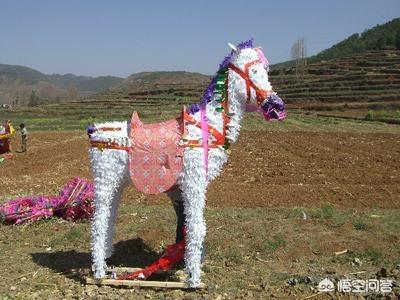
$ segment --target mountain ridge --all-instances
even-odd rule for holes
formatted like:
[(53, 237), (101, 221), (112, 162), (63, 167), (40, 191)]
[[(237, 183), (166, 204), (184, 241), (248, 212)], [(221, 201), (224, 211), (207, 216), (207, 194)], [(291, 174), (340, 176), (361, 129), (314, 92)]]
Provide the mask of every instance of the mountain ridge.
[(18, 105), (26, 104), (33, 90), (43, 100), (56, 100), (67, 99), (72, 96), (93, 94), (109, 88), (122, 82), (123, 78), (114, 76), (100, 76), (96, 77), (75, 75), (70, 73), (64, 74), (45, 74), (32, 68), (24, 66), (7, 64), (0, 64), (0, 103), (12, 103), (18, 101)]
[[(200, 97), (203, 88), (208, 84), (211, 76), (195, 72), (177, 71), (168, 71), (142, 72), (134, 73), (125, 78), (113, 76), (100, 76), (96, 77), (75, 75), (70, 73), (62, 75), (58, 74), (45, 74), (32, 68), (16, 65), (0, 64), (0, 103), (13, 103), (19, 105), (28, 105), (30, 94), (35, 90), (42, 102), (56, 102), (81, 98), (90, 96), (110, 99), (113, 97), (129, 99), (139, 96), (154, 95), (167, 95), (179, 97)], [(361, 34), (357, 33), (307, 59), (310, 64), (322, 63), (329, 61), (375, 50), (382, 51), (386, 49), (400, 49), (400, 18), (396, 18), (386, 23), (370, 28)], [(289, 74), (296, 64), (295, 60), (275, 64), (271, 66), (271, 76)], [(313, 69), (317, 68), (321, 74), (325, 72), (322, 67), (312, 66)], [(278, 70), (287, 69), (283, 74)]]

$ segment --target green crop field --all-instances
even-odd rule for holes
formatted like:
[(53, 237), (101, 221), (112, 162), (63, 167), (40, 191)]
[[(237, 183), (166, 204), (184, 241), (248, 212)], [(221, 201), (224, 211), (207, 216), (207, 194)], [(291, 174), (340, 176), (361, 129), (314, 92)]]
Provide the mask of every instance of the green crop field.
[[(293, 109), (287, 112), (288, 118), (283, 122), (266, 122), (260, 115), (252, 113), (247, 113), (243, 125), (244, 130), (297, 131), (318, 131), (327, 132), (331, 131), (346, 132), (389, 132), (396, 133), (400, 132), (400, 126), (393, 125), (384, 123), (386, 119), (400, 120), (400, 115), (399, 110), (392, 111), (382, 110), (370, 110), (364, 109), (362, 115), (359, 119), (348, 119), (340, 118), (340, 112), (336, 112), (331, 115), (322, 116), (316, 113), (311, 113), (305, 110)], [(130, 118), (135, 106), (118, 106), (96, 105), (94, 103), (90, 105), (81, 105), (45, 106), (40, 108), (36, 108), (15, 110), (0, 110), (0, 120), (10, 119), (15, 126), (23, 122), (29, 130), (80, 130), (85, 131), (88, 125), (92, 123), (117, 120), (130, 120)], [(142, 120), (148, 123), (162, 121), (179, 116), (181, 110), (181, 106), (173, 105), (168, 106), (163, 106), (164, 111), (159, 110), (159, 106), (154, 107), (136, 108)]]

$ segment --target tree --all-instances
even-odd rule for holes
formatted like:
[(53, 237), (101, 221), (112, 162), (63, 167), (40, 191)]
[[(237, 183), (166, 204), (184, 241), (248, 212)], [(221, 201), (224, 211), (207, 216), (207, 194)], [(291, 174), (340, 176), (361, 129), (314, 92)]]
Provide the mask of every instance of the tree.
[(376, 43), (375, 49), (378, 50), (383, 49), (386, 45), (386, 41), (385, 37), (381, 35), (378, 39)]
[(304, 37), (303, 37), (294, 42), (291, 51), (291, 58), (296, 61), (295, 70), (296, 75), (297, 79), (298, 79), (304, 75), (305, 68), (307, 64), (307, 52), (306, 41)]
[(28, 106), (33, 107), (38, 105), (39, 103), (39, 98), (35, 92), (35, 91), (32, 90), (29, 98)]
[(400, 51), (400, 29), (398, 30), (397, 30), (395, 38), (395, 45), (396, 49), (399, 49)]
[(393, 47), (394, 43), (394, 34), (386, 33), (385, 36), (386, 45), (392, 47)]
[(19, 94), (17, 91), (15, 96), (14, 103), (14, 107), (16, 107), (20, 105), (20, 99)]
[(67, 90), (67, 96), (68, 100), (74, 100), (78, 99), (78, 89), (75, 87), (69, 87)]

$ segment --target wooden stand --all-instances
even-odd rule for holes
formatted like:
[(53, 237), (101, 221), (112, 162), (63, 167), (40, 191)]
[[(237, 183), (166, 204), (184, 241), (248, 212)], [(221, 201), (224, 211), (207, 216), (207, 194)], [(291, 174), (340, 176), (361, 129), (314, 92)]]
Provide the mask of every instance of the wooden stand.
[[(117, 267), (113, 268), (108, 268), (106, 278), (98, 280), (91, 278), (86, 278), (86, 283), (96, 285), (106, 285), (122, 287), (132, 287), (136, 288), (145, 287), (159, 288), (182, 289), (192, 289), (184, 282), (153, 281), (141, 280), (120, 280), (111, 278), (111, 274), (114, 272), (120, 274), (126, 272), (134, 272), (140, 270), (140, 268), (130, 268)], [(174, 274), (176, 271), (165, 271), (159, 270), (154, 274)], [(202, 289), (206, 288), (206, 284), (202, 283), (195, 289)]]

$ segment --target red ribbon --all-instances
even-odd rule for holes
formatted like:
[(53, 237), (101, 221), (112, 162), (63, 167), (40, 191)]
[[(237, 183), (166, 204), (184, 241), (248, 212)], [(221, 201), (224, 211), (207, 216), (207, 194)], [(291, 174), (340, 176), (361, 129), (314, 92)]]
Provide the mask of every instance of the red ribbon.
[(262, 62), (259, 60), (254, 60), (244, 65), (244, 71), (243, 71), (239, 68), (231, 63), (227, 66), (234, 71), (244, 79), (246, 84), (247, 98), (247, 103), (249, 103), (251, 98), (251, 88), (255, 89), (257, 101), (258, 106), (259, 105), (263, 104), (262, 103), (268, 96), (268, 95), (272, 92), (267, 90), (261, 89), (251, 80), (249, 73), (250, 67), (253, 65)]
[(151, 276), (155, 272), (159, 270), (163, 270), (165, 271), (170, 269), (176, 264), (183, 260), (185, 251), (185, 228), (184, 231), (184, 236), (180, 242), (167, 246), (161, 258), (152, 264), (144, 268), (134, 272), (122, 275), (117, 276), (117, 280), (133, 280), (137, 279), (144, 280)]

